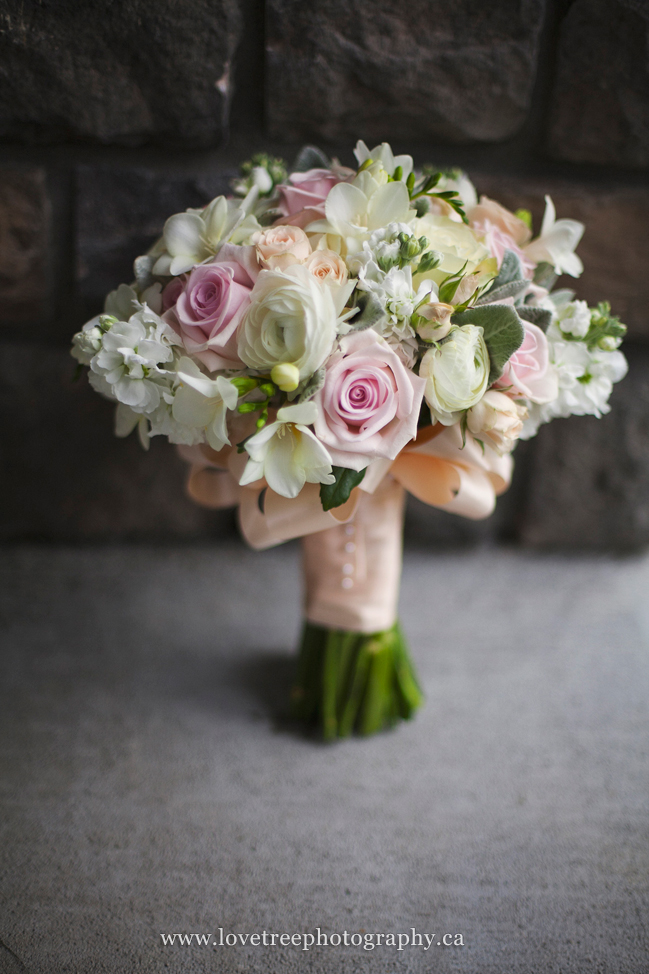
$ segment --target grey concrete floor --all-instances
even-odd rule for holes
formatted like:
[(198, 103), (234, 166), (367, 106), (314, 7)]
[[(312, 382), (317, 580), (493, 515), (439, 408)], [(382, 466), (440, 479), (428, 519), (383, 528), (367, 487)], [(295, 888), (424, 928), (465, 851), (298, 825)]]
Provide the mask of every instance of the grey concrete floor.
[[(415, 974), (422, 972), (640, 974), (649, 970), (647, 923), (649, 848), (647, 732), (649, 685), (649, 561), (537, 557), (505, 551), (442, 555), (409, 552), (405, 564), (401, 614), (428, 699), (417, 719), (388, 734), (326, 746), (298, 735), (281, 717), (299, 625), (300, 578), (297, 546), (256, 554), (232, 543), (220, 548), (9, 549), (1, 554), (0, 602), (3, 616), (1, 754), (2, 766), (0, 972), (40, 974), (244, 972)], [(219, 932), (230, 933), (408, 933), (411, 929), (436, 935), (432, 948), (252, 946), (163, 946), (160, 933)], [(441, 934), (461, 934), (465, 946), (436, 946)]]

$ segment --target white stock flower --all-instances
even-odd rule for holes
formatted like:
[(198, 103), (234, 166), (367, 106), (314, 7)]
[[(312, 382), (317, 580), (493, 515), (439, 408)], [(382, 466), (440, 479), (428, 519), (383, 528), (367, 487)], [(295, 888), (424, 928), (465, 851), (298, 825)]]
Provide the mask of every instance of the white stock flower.
[(526, 406), (516, 402), (500, 391), (492, 389), (487, 391), (479, 402), (467, 411), (467, 427), (474, 437), (487, 443), (500, 455), (511, 452), (523, 428), (523, 421), (527, 415)]
[(423, 281), (416, 293), (413, 287), (411, 267), (401, 269), (394, 267), (384, 274), (372, 260), (359, 273), (358, 290), (372, 292), (381, 303), (386, 315), (384, 321), (373, 325), (374, 330), (388, 342), (400, 356), (407, 367), (411, 368), (417, 358), (418, 348), (415, 332), (410, 320), (418, 304), (427, 301), (431, 292), (438, 290), (432, 281)]
[(563, 332), (569, 333), (578, 338), (582, 338), (586, 336), (589, 330), (591, 322), (591, 313), (586, 302), (581, 300), (568, 303), (558, 313), (558, 322), (559, 326)]
[(238, 244), (249, 243), (253, 233), (261, 229), (256, 218), (248, 211), (260, 192), (254, 187), (244, 200), (229, 200), (222, 196), (217, 197), (203, 209), (189, 209), (184, 213), (174, 214), (166, 221), (163, 232), (164, 253), (158, 258), (152, 272), (157, 275), (178, 275), (189, 271), (197, 264), (216, 254), (224, 241)]
[(558, 396), (546, 404), (528, 404), (529, 415), (525, 422), (521, 438), (528, 439), (535, 435), (540, 425), (553, 419), (573, 415), (592, 415), (600, 417), (610, 411), (608, 401), (614, 384), (624, 377), (628, 369), (626, 358), (619, 350), (608, 351), (597, 348), (590, 350), (583, 341), (566, 340), (557, 324), (553, 323), (549, 328), (547, 334), (549, 345), (551, 366), (556, 372), (558, 383)]
[(402, 170), (402, 178), (404, 181), (413, 169), (413, 158), (409, 155), (400, 155), (395, 157), (389, 144), (383, 143), (369, 150), (363, 140), (359, 140), (354, 150), (354, 154), (360, 167), (370, 159), (374, 162), (380, 162), (388, 175), (393, 176), (395, 170), (397, 166), (401, 166)]
[(116, 321), (102, 337), (101, 347), (90, 362), (90, 369), (109, 386), (113, 397), (141, 413), (152, 413), (160, 405), (162, 390), (169, 387), (173, 380), (173, 374), (159, 365), (173, 361), (173, 346), (179, 344), (177, 336), (164, 321), (146, 308), (132, 316), (128, 321)]
[(73, 336), (73, 344), (70, 354), (82, 365), (89, 365), (93, 357), (101, 349), (102, 336), (102, 332), (99, 326), (99, 316), (96, 316), (84, 325), (81, 331), (77, 333)]
[(241, 485), (249, 484), (264, 478), (271, 489), (281, 496), (292, 498), (297, 496), (306, 482), (330, 484), (334, 483), (331, 458), (327, 450), (307, 426), (316, 421), (317, 408), (313, 400), (305, 403), (282, 407), (278, 412), (276, 422), (268, 425), (246, 441), (245, 447), (250, 457), (240, 481)]
[(540, 236), (523, 247), (523, 253), (535, 263), (546, 262), (552, 264), (557, 275), (565, 273), (578, 278), (584, 269), (580, 259), (574, 252), (583, 234), (585, 228), (581, 222), (570, 219), (561, 219), (557, 221), (555, 208), (550, 196), (545, 196), (546, 206)]
[(238, 393), (236, 387), (222, 375), (212, 379), (205, 375), (191, 359), (184, 357), (177, 363), (176, 374), (179, 385), (176, 389), (171, 412), (173, 419), (182, 426), (195, 430), (204, 430), (206, 440), (211, 448), (218, 451), (230, 442), (227, 429), (227, 411), (235, 409), (238, 401)]
[(488, 351), (484, 340), (482, 327), (469, 324), (464, 326), (452, 326), (447, 339), (424, 354), (419, 369), (419, 375), (427, 380), (424, 396), (430, 408), (432, 419), (445, 425), (452, 425), (458, 421), (460, 412), (472, 407), (483, 397), (488, 385), (490, 362)]
[(262, 270), (250, 295), (251, 302), (239, 330), (238, 353), (242, 361), (250, 368), (260, 371), (271, 371), (275, 365), (291, 364), (297, 368), (301, 380), (308, 378), (323, 364), (332, 349), (336, 336), (341, 307), (337, 307), (349, 292), (348, 286), (333, 288), (322, 282), (303, 265), (297, 264), (283, 270)]

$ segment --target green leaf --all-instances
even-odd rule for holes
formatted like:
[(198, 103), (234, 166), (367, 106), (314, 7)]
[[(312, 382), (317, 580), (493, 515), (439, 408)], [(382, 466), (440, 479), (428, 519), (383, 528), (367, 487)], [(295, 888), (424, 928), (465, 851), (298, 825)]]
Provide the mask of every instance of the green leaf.
[(305, 172), (314, 168), (330, 169), (330, 160), (322, 150), (315, 146), (307, 145), (301, 148), (294, 163), (292, 172)]
[(325, 378), (325, 368), (320, 368), (315, 372), (307, 382), (304, 388), (299, 395), (298, 402), (301, 403), (308, 401), (321, 389), (324, 384)]
[(348, 322), (352, 330), (357, 331), (364, 330), (380, 323), (386, 318), (386, 314), (377, 296), (371, 292), (361, 292), (357, 291), (355, 296), (357, 305), (359, 312), (351, 319)]
[(534, 272), (534, 283), (551, 291), (555, 284), (558, 276), (554, 270), (553, 265), (547, 262), (540, 262), (537, 266)]
[(527, 287), (529, 282), (525, 280), (514, 280), (496, 287), (494, 286), (477, 300), (476, 304), (477, 306), (500, 301), (508, 297), (514, 297)]
[(524, 280), (521, 263), (517, 255), (511, 250), (507, 249), (504, 254), (499, 273), (493, 284), (494, 289), (514, 281)]
[(320, 488), (320, 495), (322, 506), (324, 511), (343, 505), (349, 498), (352, 489), (360, 484), (365, 475), (366, 469), (359, 471), (348, 468), (333, 466), (332, 471), (336, 479), (334, 483), (330, 485), (322, 484)]
[(552, 314), (549, 310), (536, 306), (523, 304), (516, 309), (521, 318), (540, 327), (545, 331), (550, 325), (552, 318)]
[(483, 328), (485, 342), (490, 355), (491, 368), (489, 378), (491, 384), (499, 378), (507, 361), (523, 342), (524, 336), (524, 327), (515, 309), (506, 305), (489, 305), (470, 309), (452, 316), (452, 323), (459, 325), (472, 324)]

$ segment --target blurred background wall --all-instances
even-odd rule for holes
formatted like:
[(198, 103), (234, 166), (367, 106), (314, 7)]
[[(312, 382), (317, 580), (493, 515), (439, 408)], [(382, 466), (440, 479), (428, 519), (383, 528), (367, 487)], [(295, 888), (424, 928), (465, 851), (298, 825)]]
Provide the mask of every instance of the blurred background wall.
[(2, 416), (0, 539), (6, 542), (218, 539), (233, 532), (232, 515), (200, 510), (183, 497), (184, 467), (168, 444), (154, 440), (147, 455), (135, 440), (112, 437), (112, 407), (73, 377), (75, 364), (67, 352), (72, 332), (101, 308), (104, 292), (131, 278), (131, 261), (156, 239), (167, 216), (227, 191), (240, 161), (265, 148), (291, 162), (300, 144), (313, 142), (350, 165), (354, 141), (390, 141), (397, 152), (411, 151), (417, 163), (457, 164), (467, 169), (479, 190), (513, 208), (529, 207), (539, 230), (545, 192), (552, 194), (559, 216), (581, 219), (588, 227), (579, 251), (586, 268), (576, 294), (592, 303), (607, 298), (629, 328), (630, 373), (612, 395), (613, 412), (606, 417), (557, 420), (517, 451), (516, 481), (492, 518), (475, 524), (411, 503), (408, 518), (409, 540), (434, 546), (506, 541), (541, 549), (634, 550), (649, 542), (649, 1), (629, 0), (318, 0), (0, 0), (0, 340)]

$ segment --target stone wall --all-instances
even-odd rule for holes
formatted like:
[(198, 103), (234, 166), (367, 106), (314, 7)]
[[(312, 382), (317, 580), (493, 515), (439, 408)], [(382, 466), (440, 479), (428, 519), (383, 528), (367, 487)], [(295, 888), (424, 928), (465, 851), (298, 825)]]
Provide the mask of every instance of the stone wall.
[(395, 150), (413, 152), (417, 163), (458, 164), (469, 170), (479, 190), (513, 207), (529, 206), (538, 227), (546, 191), (551, 193), (559, 214), (583, 220), (588, 228), (579, 250), (586, 267), (576, 293), (592, 302), (608, 297), (629, 328), (630, 376), (615, 390), (612, 413), (604, 419), (557, 420), (517, 451), (516, 481), (492, 518), (476, 525), (411, 503), (407, 520), (410, 540), (433, 545), (505, 540), (540, 548), (633, 550), (649, 542), (649, 50), (648, 0), (413, 0), (407, 5), (391, 0), (111, 0), (6, 0), (0, 11), (0, 358), (4, 366), (0, 538), (6, 540), (214, 539), (233, 530), (233, 518), (197, 509), (182, 496), (183, 468), (167, 444), (156, 441), (145, 455), (136, 442), (113, 439), (111, 408), (74, 377), (67, 349), (72, 331), (99, 309), (104, 292), (130, 277), (131, 260), (155, 239), (167, 215), (225, 192), (240, 160), (265, 147), (291, 161), (300, 143), (309, 140), (349, 163), (355, 138), (392, 141)]

